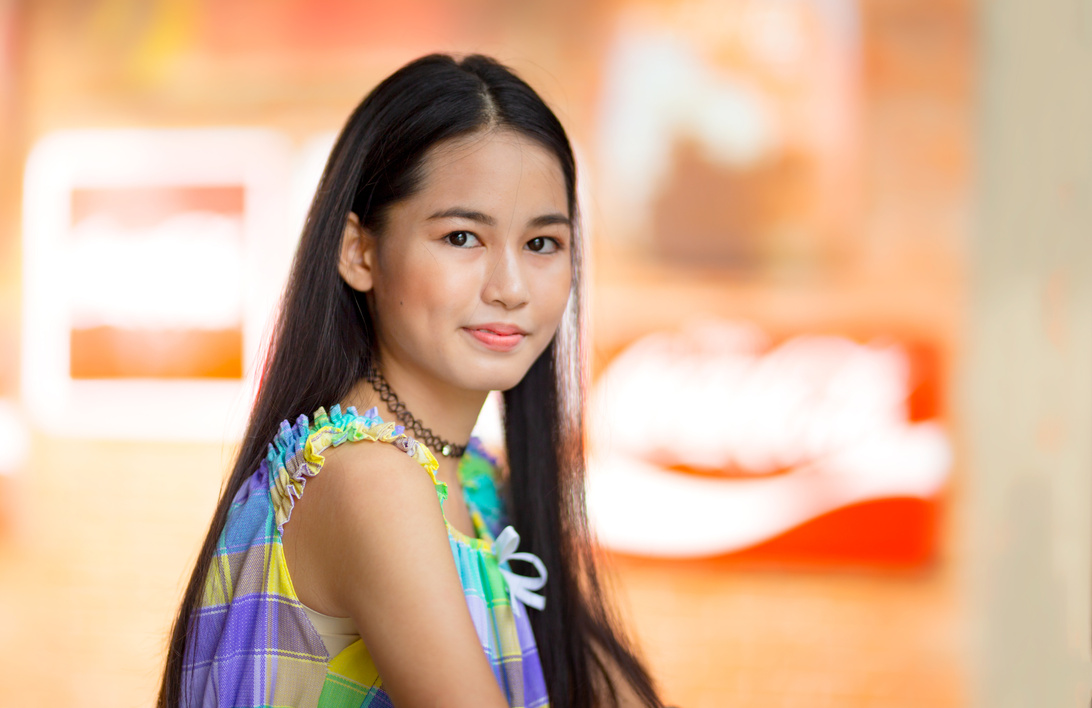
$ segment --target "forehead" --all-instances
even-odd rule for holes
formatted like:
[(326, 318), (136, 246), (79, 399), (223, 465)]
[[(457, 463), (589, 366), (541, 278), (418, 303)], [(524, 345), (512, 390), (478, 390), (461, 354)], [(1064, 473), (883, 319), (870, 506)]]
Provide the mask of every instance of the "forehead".
[(485, 209), (490, 207), (560, 212), (568, 214), (566, 184), (559, 160), (553, 152), (536, 141), (512, 130), (494, 129), (444, 141), (432, 147), (426, 154), (422, 164), (423, 177), (421, 188), (412, 199), (424, 208), (435, 206), (449, 206), (452, 201)]

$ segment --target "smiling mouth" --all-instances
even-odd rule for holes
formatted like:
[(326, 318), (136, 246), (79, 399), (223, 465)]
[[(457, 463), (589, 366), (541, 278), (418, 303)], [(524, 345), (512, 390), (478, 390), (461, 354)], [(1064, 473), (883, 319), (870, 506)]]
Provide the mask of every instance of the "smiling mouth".
[(521, 331), (512, 327), (468, 328), (464, 328), (474, 339), (488, 348), (497, 351), (509, 351), (519, 345), (527, 335)]

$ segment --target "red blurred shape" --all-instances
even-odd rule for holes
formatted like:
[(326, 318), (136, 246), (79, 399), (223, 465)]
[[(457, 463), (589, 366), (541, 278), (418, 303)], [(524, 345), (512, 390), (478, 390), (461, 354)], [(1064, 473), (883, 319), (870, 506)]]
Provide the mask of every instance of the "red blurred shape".
[(857, 565), (888, 569), (909, 569), (920, 568), (934, 561), (938, 537), (939, 500), (904, 497), (871, 500), (843, 507), (819, 516), (780, 535), (750, 548), (718, 558), (714, 562), (735, 566), (843, 567)]

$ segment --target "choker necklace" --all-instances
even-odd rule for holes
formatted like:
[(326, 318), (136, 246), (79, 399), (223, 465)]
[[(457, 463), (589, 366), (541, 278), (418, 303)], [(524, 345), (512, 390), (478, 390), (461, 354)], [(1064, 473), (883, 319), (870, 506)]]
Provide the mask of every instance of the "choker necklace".
[(372, 385), (389, 409), (403, 425), (413, 431), (417, 439), (429, 448), (443, 456), (458, 458), (464, 454), (466, 445), (457, 445), (441, 438), (427, 428), (409, 412), (405, 405), (396, 395), (378, 369), (373, 365), (369, 369), (365, 377)]

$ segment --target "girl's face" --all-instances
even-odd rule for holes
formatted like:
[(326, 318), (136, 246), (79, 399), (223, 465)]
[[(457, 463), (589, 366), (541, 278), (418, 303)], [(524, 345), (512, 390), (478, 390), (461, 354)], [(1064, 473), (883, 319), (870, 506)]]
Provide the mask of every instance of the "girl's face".
[(382, 235), (375, 235), (360, 227), (353, 214), (347, 229), (341, 264), (342, 275), (351, 286), (367, 293), (385, 371), (397, 367), (423, 381), (476, 391), (505, 390), (516, 385), (551, 341), (566, 308), (570, 292), (572, 233), (563, 174), (557, 158), (546, 148), (514, 131), (500, 129), (445, 141), (426, 153), (422, 188), (414, 195), (391, 206)]

